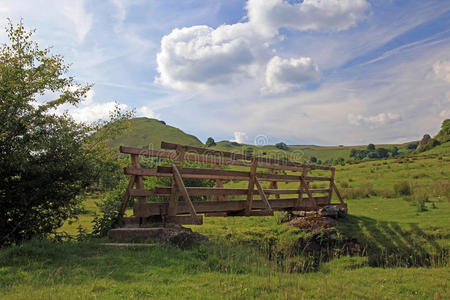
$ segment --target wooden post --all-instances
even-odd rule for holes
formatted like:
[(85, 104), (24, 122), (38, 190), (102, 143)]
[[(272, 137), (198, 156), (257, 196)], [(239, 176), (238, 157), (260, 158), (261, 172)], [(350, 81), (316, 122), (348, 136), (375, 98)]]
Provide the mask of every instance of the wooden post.
[[(179, 194), (175, 178), (173, 178), (172, 182), (171, 193), (168, 211), (168, 216), (171, 217), (175, 217), (177, 213), (177, 205)], [(183, 147), (181, 145), (177, 145), (176, 153), (176, 157), (174, 163), (178, 168), (182, 168), (184, 157), (185, 152)]]
[[(136, 216), (140, 218), (138, 223), (142, 224), (142, 217), (140, 217), (139, 212), (146, 201), (146, 197), (144, 196), (139, 196), (138, 199), (137, 209), (137, 213), (135, 213)], [(135, 168), (140, 168), (140, 164), (139, 155), (137, 154), (131, 154), (131, 158), (132, 166)], [(139, 175), (135, 175), (135, 184), (137, 189), (144, 189), (143, 177)]]
[(304, 182), (303, 178), (306, 177), (308, 170), (309, 169), (303, 168), (302, 174), (300, 178), (300, 182), (299, 193), (296, 205), (296, 207), (300, 207), (302, 203), (302, 198), (304, 191)]
[(247, 202), (246, 212), (249, 213), (252, 209), (253, 194), (255, 181), (255, 176), (257, 168), (257, 161), (254, 157), (252, 160), (252, 163), (250, 169), (250, 174), (248, 187)]
[(135, 180), (136, 176), (134, 175), (133, 174), (130, 178), (130, 180), (124, 196), (123, 197), (121, 207), (119, 212), (119, 216), (122, 217), (126, 214), (125, 213), (130, 197), (130, 190), (133, 189), (133, 188), (135, 184)]
[[(271, 181), (268, 188), (271, 189), (278, 189), (277, 181)], [(275, 170), (274, 169), (270, 169), (270, 174), (275, 174)], [(280, 195), (279, 194), (275, 194), (275, 198), (278, 199), (280, 199)], [(270, 196), (271, 195), (267, 196), (270, 197)]]
[(193, 222), (191, 223), (201, 225), (202, 223), (202, 217), (199, 217), (196, 212), (192, 202), (187, 191), (182, 179), (181, 175), (175, 163), (174, 162), (173, 167), (174, 180), (185, 201), (191, 215)]
[(304, 180), (305, 176), (303, 174), (301, 177), (302, 184), (304, 189), (307, 194), (310, 201), (314, 208), (315, 209), (317, 210), (318, 208), (317, 204), (310, 190), (309, 186), (309, 182), (307, 182)]
[[(222, 188), (224, 187), (222, 179), (216, 179), (216, 188)], [(226, 200), (226, 196), (224, 195), (219, 195), (220, 200), (224, 201)], [(212, 201), (216, 201), (217, 200), (217, 196), (216, 195), (212, 195), (211, 198)], [(218, 164), (216, 162), (214, 165), (214, 169), (219, 170), (220, 168)]]
[(331, 202), (333, 189), (335, 173), (335, 168), (332, 168), (331, 171), (330, 182), (328, 196), (328, 204), (332, 203)]
[(268, 212), (273, 213), (272, 207), (271, 207), (269, 202), (259, 181), (257, 177), (255, 176), (254, 178), (256, 186), (257, 186), (258, 193), (260, 194), (262, 200), (266, 206)]

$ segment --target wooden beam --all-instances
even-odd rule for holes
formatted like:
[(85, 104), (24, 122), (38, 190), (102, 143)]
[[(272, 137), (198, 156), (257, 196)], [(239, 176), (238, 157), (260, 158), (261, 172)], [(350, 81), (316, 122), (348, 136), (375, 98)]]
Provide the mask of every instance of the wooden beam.
[[(230, 159), (226, 159), (222, 157), (218, 156), (213, 156), (185, 154), (184, 159), (189, 161), (201, 163), (207, 163), (225, 165), (249, 166), (252, 164), (250, 162)], [(157, 157), (171, 159), (175, 159), (177, 153), (158, 150), (153, 150), (127, 146), (120, 146), (120, 152), (127, 154), (134, 154), (153, 157)], [(324, 166), (319, 166), (304, 164), (300, 164), (300, 166), (282, 165), (267, 163), (262, 161), (258, 161), (258, 167), (260, 168), (273, 169), (295, 171), (302, 171), (304, 167), (311, 169), (329, 170), (332, 167)]]
[(252, 210), (252, 206), (254, 189), (254, 185), (256, 176), (257, 164), (256, 160), (254, 159), (250, 168), (250, 176), (248, 184), (247, 199), (247, 204), (246, 211), (247, 213), (251, 211)]
[(257, 188), (259, 195), (260, 195), (263, 202), (266, 206), (266, 209), (271, 212), (273, 211), (268, 200), (264, 191), (257, 177), (255, 175), (255, 184)]
[[(186, 187), (189, 196), (212, 196), (229, 195), (248, 195), (248, 189), (238, 188), (225, 188), (203, 187)], [(157, 187), (151, 190), (143, 189), (134, 189), (130, 191), (130, 196), (135, 197), (144, 196), (142, 197), (161, 196), (171, 196), (171, 187)], [(262, 189), (266, 195), (280, 195), (287, 194), (285, 195), (299, 194), (301, 191), (294, 189)], [(310, 189), (310, 193), (327, 193), (329, 189)], [(258, 193), (258, 189), (253, 191), (254, 194)]]
[(135, 177), (134, 175), (130, 177), (129, 183), (126, 190), (122, 200), (122, 202), (119, 213), (119, 216), (122, 217), (126, 214), (125, 213), (130, 197), (130, 192), (133, 188), (135, 184), (135, 180), (136, 176)]
[[(184, 168), (179, 170), (183, 178), (213, 179), (234, 180), (245, 181), (249, 180), (249, 172), (229, 170), (219, 170), (195, 168)], [(124, 173), (128, 175), (154, 176), (163, 177), (173, 177), (171, 166), (158, 166), (157, 169), (132, 168), (128, 167), (124, 167)], [(272, 174), (264, 173), (256, 173), (260, 181), (271, 181), (275, 180), (287, 182), (295, 182), (299, 181), (301, 176), (295, 175)], [(304, 179), (308, 181), (330, 181), (330, 177), (308, 177), (307, 175)]]
[(338, 189), (337, 190), (337, 186), (334, 183), (334, 181), (332, 186), (341, 204), (345, 204)]
[[(246, 209), (247, 204), (247, 200), (229, 200), (225, 201), (191, 201), (197, 214), (204, 213), (223, 213), (243, 211)], [(276, 199), (268, 200), (273, 211), (296, 210), (313, 210), (316, 209), (312, 206), (309, 198), (303, 198), (301, 202), (299, 202), (297, 197), (295, 198), (283, 199)], [(169, 204), (168, 202), (146, 202), (142, 207), (138, 208), (135, 203), (135, 210), (139, 209), (141, 214), (146, 217), (161, 215), (161, 212), (167, 211)], [(177, 208), (177, 214), (188, 214), (189, 210), (185, 202), (180, 202)], [(254, 200), (252, 204), (253, 209), (265, 210), (266, 204), (261, 200)], [(317, 204), (320, 207), (328, 205), (328, 196), (314, 198)]]
[(328, 195), (329, 202), (331, 203), (333, 189), (335, 173), (335, 168), (332, 168), (331, 171), (330, 181)]
[(193, 222), (196, 223), (200, 224), (203, 223), (199, 220), (202, 218), (198, 216), (193, 205), (188, 193), (184, 184), (181, 176), (175, 163), (173, 164), (174, 178), (177, 186), (183, 197), (191, 215), (192, 219), (196, 221)]
[[(175, 173), (173, 176), (171, 191), (168, 213), (169, 218), (170, 217), (174, 217), (176, 216), (178, 201), (179, 193), (178, 195), (178, 190), (175, 178)], [(178, 146), (176, 150), (176, 155), (174, 163), (175, 166), (182, 167), (182, 165), (184, 158), (184, 149), (180, 146)]]

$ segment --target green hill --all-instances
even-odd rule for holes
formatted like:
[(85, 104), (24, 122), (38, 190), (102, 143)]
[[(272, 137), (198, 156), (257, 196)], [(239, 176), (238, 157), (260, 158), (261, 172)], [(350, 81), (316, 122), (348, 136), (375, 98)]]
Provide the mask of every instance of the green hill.
[(169, 125), (164, 124), (164, 122), (159, 120), (142, 117), (140, 118), (133, 118), (130, 131), (125, 135), (111, 141), (110, 146), (115, 147), (122, 145), (154, 149), (160, 149), (161, 141), (164, 141), (195, 146), (203, 146), (203, 143), (195, 136), (188, 134), (177, 128)]

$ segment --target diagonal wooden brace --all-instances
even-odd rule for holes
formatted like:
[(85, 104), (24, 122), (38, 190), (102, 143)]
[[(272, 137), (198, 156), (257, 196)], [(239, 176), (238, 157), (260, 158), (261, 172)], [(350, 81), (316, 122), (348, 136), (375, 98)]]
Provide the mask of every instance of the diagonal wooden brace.
[(258, 192), (259, 193), (264, 204), (266, 205), (267, 211), (271, 212), (273, 211), (271, 206), (263, 189), (257, 177), (255, 175), (254, 181), (257, 188)]
[(178, 168), (175, 163), (174, 165), (173, 163), (173, 174), (175, 182), (178, 189), (181, 193), (185, 201), (189, 211), (195, 224), (197, 221), (200, 225), (202, 222), (202, 217), (197, 215), (195, 209), (187, 191)]

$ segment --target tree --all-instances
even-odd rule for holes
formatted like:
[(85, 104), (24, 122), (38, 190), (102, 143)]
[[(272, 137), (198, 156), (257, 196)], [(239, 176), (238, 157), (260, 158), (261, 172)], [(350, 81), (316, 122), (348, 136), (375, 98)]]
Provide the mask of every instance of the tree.
[(313, 155), (310, 159), (310, 160), (312, 163), (316, 163), (317, 162), (317, 158), (314, 156)]
[(368, 145), (367, 148), (368, 151), (375, 151), (375, 145), (371, 143), (371, 144)]
[(391, 156), (394, 157), (400, 156), (399, 155), (399, 148), (395, 146), (394, 146), (391, 152)]
[[(49, 48), (41, 49), (31, 38), (35, 31), (27, 31), (22, 24), (14, 25), (10, 22), (6, 29), (10, 43), (0, 47), (0, 246), (29, 239), (35, 236), (50, 233), (62, 225), (63, 221), (79, 213), (80, 193), (98, 179), (104, 166), (98, 167), (100, 162), (109, 160), (95, 155), (103, 138), (118, 129), (113, 123), (92, 125), (78, 124), (66, 114), (56, 114), (57, 108), (64, 104), (76, 104), (83, 100), (91, 85), (78, 85), (72, 77), (63, 77), (69, 70), (61, 55), (52, 55)], [(43, 96), (57, 95), (50, 101), (41, 100)], [(104, 128), (103, 133), (97, 136), (91, 134), (100, 128)], [(122, 121), (119, 112), (117, 121)]]
[(211, 137), (209, 137), (206, 142), (206, 146), (211, 147), (216, 145), (216, 144), (213, 138)]
[(281, 150), (288, 150), (288, 146), (283, 142), (281, 142), (276, 144), (275, 143), (275, 147)]

